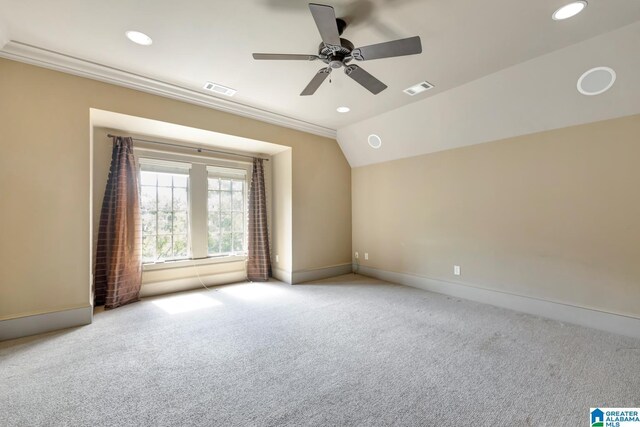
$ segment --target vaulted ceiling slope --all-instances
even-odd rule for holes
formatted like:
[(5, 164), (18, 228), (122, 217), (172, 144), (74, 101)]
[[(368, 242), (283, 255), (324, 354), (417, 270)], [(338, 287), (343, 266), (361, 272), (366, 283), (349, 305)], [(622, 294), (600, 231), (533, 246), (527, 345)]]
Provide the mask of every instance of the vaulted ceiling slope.
[[(311, 97), (298, 96), (319, 68), (318, 62), (296, 61), (253, 61), (252, 52), (317, 53), (320, 37), (305, 0), (190, 0), (174, 1), (0, 0), (0, 55), (94, 78), (105, 72), (110, 75), (107, 81), (139, 88), (130, 83), (135, 80), (153, 92), (329, 136), (339, 130), (339, 141), (352, 165), (360, 165), (487, 140), (485, 139), (600, 118), (632, 110), (626, 92), (635, 83), (621, 75), (612, 92), (593, 99), (576, 98), (575, 81), (585, 67), (596, 65), (618, 65), (621, 73), (631, 72), (634, 60), (618, 64), (631, 56), (628, 48), (638, 41), (634, 23), (640, 20), (640, 0), (590, 0), (586, 11), (571, 19), (559, 22), (551, 19), (552, 12), (570, 0), (318, 0), (332, 6), (348, 24), (343, 36), (359, 46), (417, 35), (422, 38), (423, 54), (365, 62), (362, 67), (389, 86), (383, 93), (373, 95), (338, 71)], [(238, 90), (233, 98), (217, 96), (202, 89), (207, 80)], [(140, 30), (154, 38), (151, 46), (137, 46), (124, 37), (126, 30)], [(402, 90), (426, 79), (436, 88), (412, 98)], [(384, 133), (383, 148), (372, 153), (366, 143), (366, 135), (375, 131)], [(598, 51), (586, 50), (596, 40), (601, 40)], [(335, 109), (347, 105), (352, 111), (341, 115)], [(524, 118), (517, 113), (534, 113)], [(578, 111), (567, 111), (576, 104)], [(631, 40), (619, 35), (626, 32)]]
[[(640, 113), (640, 21), (625, 27), (511, 67), (420, 101), (339, 129), (338, 140), (351, 166), (355, 167), (538, 132)], [(586, 71), (597, 66), (608, 66), (615, 70), (617, 78), (611, 90), (597, 96), (586, 96), (579, 93), (576, 87), (578, 78)], [(372, 149), (366, 141), (369, 134), (377, 134), (383, 140), (380, 149)]]

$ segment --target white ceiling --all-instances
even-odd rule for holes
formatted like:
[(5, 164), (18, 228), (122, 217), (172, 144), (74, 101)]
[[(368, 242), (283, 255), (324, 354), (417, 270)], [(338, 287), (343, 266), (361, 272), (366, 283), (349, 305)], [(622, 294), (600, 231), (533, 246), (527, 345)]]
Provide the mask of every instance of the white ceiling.
[[(403, 128), (401, 136), (414, 138), (424, 130), (418, 125), (428, 112), (430, 118), (465, 105), (469, 101), (461, 97), (458, 104), (449, 104), (466, 85), (490, 75), (499, 76), (499, 70), (521, 73), (513, 81), (530, 76), (532, 85), (540, 79), (528, 66), (534, 59), (634, 23), (640, 19), (640, 0), (590, 0), (586, 11), (573, 18), (559, 23), (550, 19), (551, 13), (569, 0), (327, 0), (350, 24), (343, 35), (357, 46), (417, 35), (422, 37), (423, 54), (361, 63), (363, 67), (388, 85), (388, 89), (375, 97), (338, 70), (312, 97), (299, 97), (300, 93), (322, 64), (315, 62), (253, 61), (251, 52), (316, 53), (320, 38), (304, 0), (137, 0), (30, 0), (0, 0), (0, 37), (40, 47), (202, 92), (202, 84), (208, 80), (239, 90), (232, 101), (339, 131), (339, 140), (351, 164), (365, 164), (408, 155), (421, 150), (401, 149), (392, 156), (382, 150), (372, 154), (358, 144), (362, 132), (373, 123), (381, 123), (387, 117), (385, 126)], [(476, 90), (475, 95), (483, 98), (485, 109), (512, 101), (511, 93), (498, 85)], [(155, 43), (148, 47), (134, 45), (125, 38), (124, 32), (131, 28), (150, 34)], [(423, 80), (436, 84), (436, 89), (411, 98), (401, 90)], [(545, 99), (533, 97), (541, 116), (545, 116)], [(457, 145), (444, 137), (435, 144), (445, 148)], [(350, 106), (351, 113), (341, 115), (334, 110), (341, 105)], [(568, 91), (565, 100), (573, 100), (574, 92)], [(406, 108), (413, 114), (395, 113)], [(486, 131), (487, 136), (506, 132)]]
[[(640, 113), (640, 21), (622, 28), (514, 66), (418, 102), (342, 128), (338, 130), (338, 140), (351, 166), (355, 167), (538, 132)], [(598, 96), (586, 96), (579, 93), (576, 86), (580, 76), (589, 69), (605, 65), (616, 70), (617, 80), (610, 90)], [(380, 149), (368, 147), (367, 136), (372, 133), (379, 135), (383, 142)]]

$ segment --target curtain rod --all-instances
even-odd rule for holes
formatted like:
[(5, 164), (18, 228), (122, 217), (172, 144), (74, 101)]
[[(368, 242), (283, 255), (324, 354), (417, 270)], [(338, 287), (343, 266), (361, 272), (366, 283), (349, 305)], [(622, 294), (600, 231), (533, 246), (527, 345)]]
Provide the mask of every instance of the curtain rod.
[[(226, 152), (226, 151), (203, 148), (187, 146), (165, 142), (155, 141), (137, 138), (131, 138), (135, 141), (143, 142), (162, 145), (195, 150), (198, 152), (207, 152), (221, 154), (243, 157), (248, 158), (260, 158), (266, 161), (270, 160), (267, 158), (263, 158), (255, 156), (239, 154), (231, 152)], [(116, 135), (108, 134), (107, 136), (110, 138), (114, 138), (119, 137)]]

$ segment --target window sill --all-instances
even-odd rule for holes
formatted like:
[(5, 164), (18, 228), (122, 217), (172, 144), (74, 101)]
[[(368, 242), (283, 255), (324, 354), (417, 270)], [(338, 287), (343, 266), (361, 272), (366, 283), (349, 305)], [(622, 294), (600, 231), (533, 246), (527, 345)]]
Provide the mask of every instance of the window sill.
[(152, 271), (170, 269), (183, 268), (197, 266), (216, 264), (228, 263), (246, 261), (248, 257), (245, 255), (230, 255), (226, 256), (223, 256), (192, 260), (190, 259), (170, 261), (143, 264), (143, 271)]

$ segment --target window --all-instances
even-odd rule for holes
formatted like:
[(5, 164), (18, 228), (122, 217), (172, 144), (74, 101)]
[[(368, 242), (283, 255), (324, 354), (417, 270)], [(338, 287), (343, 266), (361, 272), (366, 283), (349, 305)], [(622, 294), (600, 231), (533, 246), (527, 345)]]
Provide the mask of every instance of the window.
[(182, 170), (174, 165), (162, 165), (157, 162), (148, 162), (146, 158), (141, 164), (140, 180), (142, 229), (143, 243), (143, 262), (151, 262), (187, 258), (189, 254), (188, 246), (189, 240), (189, 177), (187, 167)]
[(247, 216), (246, 195), (246, 170), (212, 167), (208, 167), (208, 255), (212, 256), (233, 253), (246, 253)]
[[(198, 259), (231, 255), (245, 255), (247, 248), (247, 183), (248, 167), (231, 168), (194, 162), (190, 163), (139, 157), (143, 254), (143, 263), (159, 263), (184, 259)], [(178, 157), (166, 154), (170, 158)]]

